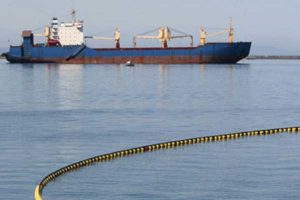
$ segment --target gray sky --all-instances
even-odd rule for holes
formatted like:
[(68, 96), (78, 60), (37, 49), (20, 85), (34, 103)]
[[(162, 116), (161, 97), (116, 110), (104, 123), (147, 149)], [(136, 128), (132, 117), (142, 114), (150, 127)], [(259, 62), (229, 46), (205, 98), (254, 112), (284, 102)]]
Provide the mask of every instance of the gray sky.
[[(299, 21), (300, 17), (300, 0), (111, 0), (107, 1), (95, 0), (53, 0), (49, 1), (39, 0), (0, 0), (1, 4), (0, 11), (1, 22), (0, 37), (0, 47), (5, 47), (11, 44), (17, 44), (21, 42), (20, 37), (20, 32), (24, 29), (37, 29), (50, 23), (51, 17), (56, 16), (63, 21), (70, 21), (70, 11), (74, 6), (77, 11), (77, 16), (85, 21), (85, 33), (88, 34), (108, 35), (105, 31), (112, 30), (116, 27), (120, 27), (122, 36), (121, 41), (123, 46), (130, 46), (133, 34), (144, 32), (163, 25), (167, 25), (192, 34), (195, 36), (195, 44), (199, 42), (199, 28), (202, 26), (214, 28), (221, 28), (227, 26), (229, 17), (233, 17), (233, 23), (235, 30), (236, 40), (241, 41), (253, 41), (252, 54), (300, 54), (300, 25)], [(226, 38), (213, 38), (209, 41), (216, 40), (227, 39)], [(40, 32), (43, 30), (38, 30), (35, 32)], [(101, 41), (98, 45), (102, 45)]]

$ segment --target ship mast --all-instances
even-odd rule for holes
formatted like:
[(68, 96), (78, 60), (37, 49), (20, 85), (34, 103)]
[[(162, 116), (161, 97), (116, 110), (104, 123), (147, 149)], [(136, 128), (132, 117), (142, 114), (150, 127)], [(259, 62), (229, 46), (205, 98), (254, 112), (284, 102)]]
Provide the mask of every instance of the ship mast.
[(232, 18), (230, 17), (229, 25), (228, 36), (228, 41), (229, 43), (233, 43), (234, 37), (234, 30), (232, 26)]
[(202, 46), (206, 44), (206, 36), (207, 34), (204, 27), (201, 27), (200, 32), (200, 45)]
[(234, 30), (232, 26), (232, 18), (230, 18), (229, 23), (229, 27), (227, 29), (219, 31), (220, 32), (207, 33), (204, 27), (201, 27), (200, 32), (200, 45), (202, 46), (206, 44), (207, 42), (207, 37), (213, 37), (227, 33), (228, 33), (228, 43), (233, 43), (234, 41)]

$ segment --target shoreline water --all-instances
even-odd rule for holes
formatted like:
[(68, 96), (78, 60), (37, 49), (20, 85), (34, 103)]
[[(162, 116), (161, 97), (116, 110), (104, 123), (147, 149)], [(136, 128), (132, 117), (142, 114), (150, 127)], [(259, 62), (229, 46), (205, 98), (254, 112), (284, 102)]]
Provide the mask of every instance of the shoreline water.
[(289, 56), (277, 55), (251, 55), (246, 58), (248, 60), (296, 60), (300, 59), (300, 56), (292, 55), (294, 56), (288, 55)]
[[(289, 56), (273, 55), (269, 55), (265, 56), (261, 55), (251, 55), (244, 59), (249, 60), (300, 60), (300, 55), (298, 56)], [(1, 55), (0, 54), (0, 59), (5, 59), (5, 57)]]

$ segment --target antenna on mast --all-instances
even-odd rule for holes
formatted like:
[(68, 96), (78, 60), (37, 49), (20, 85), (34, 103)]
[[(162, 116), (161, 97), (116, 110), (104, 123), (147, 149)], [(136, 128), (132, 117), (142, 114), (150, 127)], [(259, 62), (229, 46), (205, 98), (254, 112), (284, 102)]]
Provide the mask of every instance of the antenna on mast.
[(77, 19), (76, 21), (76, 13), (75, 9), (72, 9), (71, 15), (72, 17), (72, 22), (75, 23), (76, 23)]
[(229, 28), (232, 28), (232, 17), (229, 17)]

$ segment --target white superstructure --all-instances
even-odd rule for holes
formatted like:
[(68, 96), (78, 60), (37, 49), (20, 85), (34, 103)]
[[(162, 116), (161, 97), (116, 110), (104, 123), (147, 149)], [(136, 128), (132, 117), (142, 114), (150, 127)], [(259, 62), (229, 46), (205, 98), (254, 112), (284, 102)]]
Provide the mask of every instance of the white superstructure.
[(62, 46), (76, 45), (80, 45), (84, 44), (83, 24), (83, 22), (81, 21), (76, 21), (78, 22), (70, 23), (61, 23), (58, 29), (58, 33), (59, 41)]
[[(50, 31), (48, 34), (50, 33), (50, 38), (55, 40), (59, 40), (58, 32), (59, 28), (58, 20), (55, 16), (52, 20)], [(46, 36), (46, 32), (45, 30), (45, 34)]]
[(51, 27), (47, 28), (46, 26), (45, 35), (48, 39), (58, 41), (61, 46), (65, 46), (80, 45), (84, 44), (83, 22), (84, 21), (77, 21), (75, 15), (75, 11), (72, 12), (73, 20), (71, 23), (65, 23), (63, 22), (59, 24), (58, 18), (53, 18), (51, 25)]
[(114, 37), (89, 36), (84, 36), (83, 30), (84, 24), (85, 23), (81, 20), (77, 20), (76, 17), (76, 13), (73, 9), (72, 13), (72, 22), (64, 23), (65, 22), (59, 23), (58, 18), (55, 17), (53, 18), (50, 26), (46, 26), (43, 34), (34, 34), (35, 36), (44, 37), (47, 39), (46, 45), (49, 46), (70, 46), (81, 45), (85, 44), (85, 39), (109, 40), (114, 40), (115, 42), (115, 46), (116, 48), (120, 48), (120, 30), (117, 28), (114, 33)]

